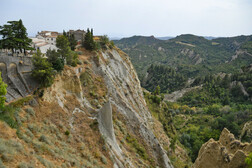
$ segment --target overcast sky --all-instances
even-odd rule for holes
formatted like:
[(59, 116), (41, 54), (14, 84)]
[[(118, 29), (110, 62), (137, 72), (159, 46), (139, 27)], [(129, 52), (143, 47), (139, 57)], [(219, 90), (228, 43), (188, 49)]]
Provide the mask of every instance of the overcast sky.
[(53, 30), (63, 32), (61, 30), (94, 28), (94, 34), (102, 35), (106, 34), (112, 37), (126, 37), (134, 35), (174, 36), (187, 33), (204, 36), (227, 36), (248, 35), (252, 34), (252, 0), (0, 0), (0, 25), (6, 24), (6, 21), (22, 19), (30, 36), (35, 35), (37, 31), (46, 30)]

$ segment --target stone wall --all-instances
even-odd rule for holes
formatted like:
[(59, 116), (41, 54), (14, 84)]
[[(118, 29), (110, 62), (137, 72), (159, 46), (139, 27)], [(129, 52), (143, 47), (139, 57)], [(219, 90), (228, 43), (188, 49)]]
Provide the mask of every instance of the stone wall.
[(10, 56), (5, 53), (0, 53), (0, 71), (2, 72), (1, 77), (2, 75), (3, 80), (8, 86), (7, 88), (6, 101), (9, 102), (15, 99), (17, 99), (21, 97), (24, 97), (31, 93), (38, 85), (31, 77), (32, 65), (32, 58), (27, 56)]

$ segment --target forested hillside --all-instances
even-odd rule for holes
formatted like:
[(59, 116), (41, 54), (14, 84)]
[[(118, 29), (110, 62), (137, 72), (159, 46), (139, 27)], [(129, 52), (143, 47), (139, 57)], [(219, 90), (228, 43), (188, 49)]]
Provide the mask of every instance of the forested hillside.
[(178, 36), (175, 38), (167, 40), (160, 40), (150, 37), (136, 36), (115, 41), (115, 44), (129, 55), (136, 70), (141, 80), (142, 81), (147, 71), (151, 64), (160, 64), (172, 67), (176, 69), (176, 71), (187, 77), (194, 77), (202, 75), (218, 73), (218, 72), (231, 73), (239, 71), (240, 67), (249, 65), (252, 62), (251, 47), (252, 36), (240, 36), (228, 38), (219, 38), (208, 40), (202, 37), (187, 34)]

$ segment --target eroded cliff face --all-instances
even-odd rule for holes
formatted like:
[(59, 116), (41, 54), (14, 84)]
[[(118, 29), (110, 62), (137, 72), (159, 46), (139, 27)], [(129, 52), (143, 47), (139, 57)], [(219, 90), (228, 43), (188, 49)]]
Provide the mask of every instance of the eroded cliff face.
[[(83, 54), (79, 56), (79, 60), (84, 63), (75, 67), (65, 67), (64, 71), (56, 77), (54, 84), (39, 94), (42, 97), (32, 101), (20, 109), (16, 115), (19, 121), (19, 125), (17, 133), (7, 125), (0, 121), (0, 126), (9, 132), (2, 131), (0, 135), (0, 139), (6, 147), (2, 150), (0, 145), (0, 164), (9, 167), (15, 167), (22, 164), (33, 167), (118, 167), (164, 167), (168, 168), (173, 167), (162, 146), (153, 133), (153, 120), (145, 102), (137, 75), (127, 55), (117, 48), (97, 52), (89, 52), (82, 50)], [(16, 149), (15, 142), (20, 148), (20, 150)], [(13, 141), (13, 143), (8, 143), (8, 141)], [(11, 161), (6, 158), (10, 157)]]
[(195, 168), (235, 168), (246, 167), (245, 160), (245, 159), (252, 150), (252, 143), (242, 143), (238, 140), (236, 140), (233, 134), (229, 132), (225, 127), (222, 132), (218, 141), (211, 139), (207, 142), (203, 144), (199, 152), (198, 157), (195, 162), (193, 166)]

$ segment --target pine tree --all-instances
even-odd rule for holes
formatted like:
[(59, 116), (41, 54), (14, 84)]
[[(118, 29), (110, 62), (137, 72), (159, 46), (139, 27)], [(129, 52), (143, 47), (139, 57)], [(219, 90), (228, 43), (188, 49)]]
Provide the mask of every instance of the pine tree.
[(97, 45), (93, 38), (93, 29), (91, 29), (91, 33), (89, 29), (87, 29), (87, 33), (85, 35), (83, 43), (82, 42), (83, 47), (87, 49), (88, 50), (93, 50), (97, 49)]
[(0, 26), (0, 35), (4, 36), (3, 37), (0, 41), (0, 47), (4, 49), (11, 49), (13, 54), (14, 53), (18, 50), (22, 53), (22, 52), (26, 53), (26, 50), (31, 50), (30, 44), (32, 40), (28, 38), (28, 35), (21, 19), (18, 21), (8, 21), (9, 25), (6, 25)]

